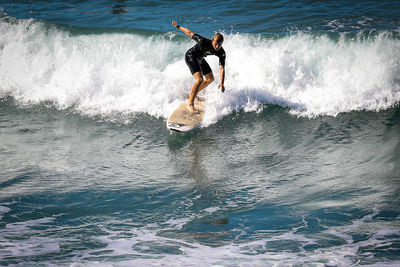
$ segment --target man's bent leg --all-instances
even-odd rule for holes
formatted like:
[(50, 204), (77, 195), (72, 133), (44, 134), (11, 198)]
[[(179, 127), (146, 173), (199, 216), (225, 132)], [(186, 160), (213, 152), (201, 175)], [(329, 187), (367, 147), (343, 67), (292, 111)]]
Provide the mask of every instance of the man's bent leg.
[(198, 92), (199, 92), (205, 88), (214, 81), (214, 77), (212, 72), (209, 73), (205, 75), (205, 81), (204, 79), (198, 90)]
[[(206, 73), (205, 78), (199, 88), (197, 94), (202, 90), (205, 88), (214, 81), (214, 77), (212, 72), (211, 72), (207, 74)], [(204, 101), (204, 99), (200, 97), (197, 96), (197, 100), (200, 101)]]
[(195, 72), (193, 76), (195, 79), (196, 80), (191, 89), (189, 99), (189, 109), (192, 111), (196, 111), (196, 109), (194, 107), (194, 100), (197, 95), (197, 94), (199, 91), (199, 89), (203, 82), (203, 76), (201, 72)]

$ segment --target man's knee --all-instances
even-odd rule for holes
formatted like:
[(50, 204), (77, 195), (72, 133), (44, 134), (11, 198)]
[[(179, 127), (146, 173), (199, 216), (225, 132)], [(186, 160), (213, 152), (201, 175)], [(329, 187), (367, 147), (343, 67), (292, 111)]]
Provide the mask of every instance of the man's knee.
[(199, 76), (200, 77), (196, 77), (196, 83), (200, 83), (199, 84), (203, 83), (203, 77)]
[(207, 83), (209, 84), (213, 82), (214, 81), (214, 77), (212, 75), (211, 77), (207, 77), (206, 80)]
[(212, 83), (214, 81), (214, 77), (212, 73), (212, 72), (206, 75), (205, 76), (205, 82), (208, 84)]

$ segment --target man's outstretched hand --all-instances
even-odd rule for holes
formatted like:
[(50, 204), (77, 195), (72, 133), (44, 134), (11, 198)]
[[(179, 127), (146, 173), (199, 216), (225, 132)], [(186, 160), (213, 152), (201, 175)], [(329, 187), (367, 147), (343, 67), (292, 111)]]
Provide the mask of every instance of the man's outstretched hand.
[(222, 93), (224, 93), (225, 89), (224, 85), (223, 84), (219, 84), (218, 88), (220, 88)]

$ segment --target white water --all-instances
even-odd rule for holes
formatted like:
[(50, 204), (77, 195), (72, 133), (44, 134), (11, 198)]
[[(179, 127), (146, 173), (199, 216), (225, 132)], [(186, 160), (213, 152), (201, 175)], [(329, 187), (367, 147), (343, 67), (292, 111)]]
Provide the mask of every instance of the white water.
[[(316, 236), (328, 238), (335, 237), (342, 239), (343, 244), (324, 248), (312, 249), (306, 249), (307, 245), (317, 244), (317, 240), (302, 233), (301, 229), (308, 226), (307, 220), (303, 217), (303, 225), (294, 228), (290, 231), (265, 238), (248, 242), (231, 242), (222, 246), (212, 247), (191, 241), (190, 235), (184, 240), (166, 237), (161, 234), (165, 230), (180, 230), (185, 224), (190, 222), (194, 217), (170, 220), (161, 225), (155, 223), (139, 228), (133, 226), (129, 229), (112, 230), (100, 225), (105, 235), (93, 236), (92, 239), (105, 245), (105, 247), (82, 251), (73, 255), (71, 266), (199, 266), (203, 265), (210, 266), (289, 266), (302, 264), (316, 266), (370, 266), (398, 266), (399, 261), (383, 262), (375, 263), (374, 254), (368, 251), (368, 247), (384, 248), (397, 241), (400, 233), (392, 222), (376, 224), (376, 215), (380, 212), (376, 209), (375, 212), (357, 220), (352, 221), (350, 225), (344, 226), (332, 226)], [(31, 227), (51, 227), (61, 231), (60, 226), (53, 225), (55, 217), (47, 217), (41, 219), (10, 223), (0, 230), (0, 244), (6, 245), (7, 249), (1, 252), (1, 256), (34, 256), (59, 251), (63, 242), (80, 240), (81, 236), (60, 238), (38, 237), (31, 236), (35, 231)], [(298, 252), (288, 250), (276, 252), (274, 250), (274, 242), (289, 241), (296, 244), (300, 248)], [(159, 254), (153, 250), (153, 245), (156, 249), (160, 247), (175, 249), (182, 253), (174, 254)], [(368, 234), (368, 238), (355, 242), (350, 236), (359, 231)], [(24, 234), (25, 238), (21, 240), (10, 242), (8, 238), (16, 233)], [(122, 224), (131, 225), (131, 221), (114, 221), (118, 225)], [(357, 261), (360, 256), (365, 256), (369, 263)], [(235, 229), (232, 231), (246, 231), (243, 229)], [(221, 232), (221, 236), (227, 233)], [(209, 233), (212, 238), (213, 233)]]
[[(153, 116), (166, 118), (179, 103), (188, 95), (193, 79), (184, 61), (184, 53), (195, 43), (189, 39), (182, 42), (175, 37), (178, 33), (168, 33), (156, 36), (114, 33), (73, 35), (65, 30), (32, 20), (17, 20), (9, 22), (2, 20), (0, 26), (0, 97), (12, 96), (22, 104), (35, 104), (51, 100), (59, 109), (70, 108), (87, 115), (109, 116), (115, 114), (127, 114), (146, 113)], [(260, 111), (265, 104), (277, 104), (289, 108), (291, 113), (301, 116), (337, 115), (338, 113), (359, 110), (370, 110), (377, 111), (397, 105), (400, 101), (400, 42), (389, 33), (382, 33), (367, 38), (360, 36), (351, 39), (343, 34), (337, 42), (325, 35), (318, 37), (300, 33), (279, 39), (265, 39), (252, 35), (239, 34), (226, 36), (224, 48), (227, 52), (226, 79), (226, 92), (222, 95), (217, 87), (219, 82), (218, 61), (216, 57), (207, 57), (217, 79), (205, 92), (208, 104), (204, 125), (212, 124), (222, 117), (235, 111)]]

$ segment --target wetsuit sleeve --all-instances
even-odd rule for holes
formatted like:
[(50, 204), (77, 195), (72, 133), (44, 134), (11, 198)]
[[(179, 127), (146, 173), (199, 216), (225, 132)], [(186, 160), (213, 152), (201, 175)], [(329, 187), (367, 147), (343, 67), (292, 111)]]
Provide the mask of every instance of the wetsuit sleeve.
[(218, 54), (219, 60), (219, 65), (224, 66), (225, 66), (225, 60), (226, 56), (225, 52), (223, 48), (222, 48), (218, 51), (220, 53)]
[(198, 34), (194, 34), (192, 37), (192, 39), (196, 41), (198, 43), (199, 43), (205, 38), (203, 37)]

